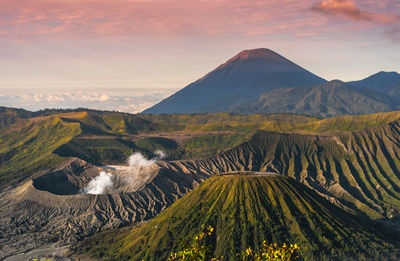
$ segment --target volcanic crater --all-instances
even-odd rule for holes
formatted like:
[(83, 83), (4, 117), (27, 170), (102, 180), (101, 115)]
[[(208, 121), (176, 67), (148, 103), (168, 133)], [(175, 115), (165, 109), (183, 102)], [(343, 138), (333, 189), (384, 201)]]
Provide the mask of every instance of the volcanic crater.
[[(131, 169), (126, 166), (99, 167), (78, 158), (73, 158), (49, 172), (37, 174), (34, 178), (19, 186), (0, 193), (0, 230), (4, 236), (0, 238), (0, 245), (5, 246), (0, 251), (0, 258), (57, 242), (61, 244), (74, 242), (105, 229), (114, 228), (136, 223), (152, 218), (178, 199), (190, 191), (206, 178), (202, 176), (189, 178), (188, 175), (172, 173), (170, 170), (161, 168), (158, 164), (153, 164), (141, 172), (137, 172), (140, 182), (130, 181)], [(101, 171), (110, 172), (112, 176), (113, 186), (102, 194), (85, 194), (84, 191), (89, 182), (97, 177)]]
[(98, 194), (132, 193), (139, 190), (158, 173), (159, 167), (155, 163), (149, 166), (141, 167), (137, 169), (132, 169), (131, 167), (122, 165), (114, 166), (97, 166), (79, 159), (75, 159), (64, 166), (53, 171), (48, 172), (32, 179), (32, 184), (35, 189), (52, 193), (58, 195), (67, 195), (86, 194), (86, 188), (90, 182), (98, 177), (100, 172), (110, 173), (112, 184), (112, 186), (104, 191), (104, 193), (94, 193)]

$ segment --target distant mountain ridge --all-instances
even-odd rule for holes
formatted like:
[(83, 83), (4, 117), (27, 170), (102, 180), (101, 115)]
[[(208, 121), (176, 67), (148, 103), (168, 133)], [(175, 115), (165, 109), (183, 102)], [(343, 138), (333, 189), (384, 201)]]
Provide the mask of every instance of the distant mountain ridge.
[(360, 87), (363, 87), (371, 89), (378, 91), (385, 92), (390, 91), (395, 88), (400, 88), (400, 74), (396, 72), (387, 72), (381, 71), (362, 80), (349, 82), (349, 84)]
[(321, 117), (329, 117), (341, 115), (354, 115), (393, 111), (400, 109), (400, 74), (393, 72), (381, 72), (363, 80), (346, 83), (337, 80), (329, 82), (297, 65), (284, 57), (268, 49), (262, 48), (250, 50), (244, 50), (200, 79), (143, 112), (149, 114), (172, 113), (185, 113), (226, 112), (243, 114), (256, 113), (295, 113), (306, 114)]
[(351, 86), (339, 80), (332, 81), (313, 86), (290, 88), (283, 88), (275, 89), (269, 92), (260, 95), (257, 100), (237, 108), (237, 112), (256, 113), (264, 112), (273, 113), (280, 113), (289, 112), (322, 117), (328, 117), (336, 115), (345, 115), (349, 114), (353, 115), (368, 114), (375, 113), (376, 111), (383, 112), (393, 111), (398, 108), (392, 104), (390, 97), (372, 89)]
[(362, 80), (358, 81), (349, 82), (351, 85), (369, 89), (374, 90), (383, 94), (388, 95), (390, 99), (390, 103), (396, 106), (400, 106), (400, 74), (396, 72), (384, 72), (382, 71), (378, 73), (368, 77)]

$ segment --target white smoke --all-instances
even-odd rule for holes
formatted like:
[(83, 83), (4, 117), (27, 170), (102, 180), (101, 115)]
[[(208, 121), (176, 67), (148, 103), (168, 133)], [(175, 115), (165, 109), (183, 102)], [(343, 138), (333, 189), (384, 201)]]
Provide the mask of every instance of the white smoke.
[(167, 156), (166, 155), (163, 151), (159, 150), (158, 150), (153, 153), (157, 156), (149, 160), (144, 157), (141, 153), (137, 152), (131, 155), (128, 159), (128, 164), (130, 168), (133, 172), (142, 168), (148, 167), (152, 165), (156, 162), (165, 158)]
[(106, 191), (112, 188), (113, 184), (113, 180), (112, 179), (113, 175), (109, 172), (101, 171), (97, 177), (96, 177), (88, 183), (84, 190), (84, 193), (89, 194), (102, 194)]
[(160, 150), (154, 151), (155, 157), (148, 160), (140, 153), (134, 153), (127, 159), (128, 167), (123, 167), (125, 170), (120, 170), (114, 175), (109, 172), (101, 171), (97, 177), (90, 181), (84, 189), (82, 193), (91, 194), (101, 194), (111, 192), (115, 189), (119, 191), (123, 190), (130, 191), (135, 191), (139, 189), (149, 181), (157, 172), (158, 168), (156, 162), (165, 158), (166, 154)]
[(138, 189), (146, 183), (156, 173), (157, 167), (155, 163), (160, 160), (165, 159), (166, 155), (163, 151), (158, 150), (153, 153), (157, 156), (149, 160), (144, 157), (141, 153), (135, 153), (129, 157), (128, 161), (129, 169), (129, 174), (127, 177), (126, 181), (133, 189)]
[(162, 159), (166, 158), (166, 154), (162, 151), (160, 150), (158, 150), (153, 153), (157, 156), (153, 159), (156, 161), (162, 160)]
[(128, 158), (128, 162), (129, 168), (133, 171), (137, 170), (141, 168), (150, 166), (156, 162), (152, 159), (148, 160), (140, 153), (135, 153)]

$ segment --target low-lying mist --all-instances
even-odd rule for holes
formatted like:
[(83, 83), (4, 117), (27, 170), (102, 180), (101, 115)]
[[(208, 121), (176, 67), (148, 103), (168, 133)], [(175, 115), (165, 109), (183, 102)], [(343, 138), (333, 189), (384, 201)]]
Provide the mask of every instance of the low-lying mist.
[(162, 151), (158, 150), (153, 153), (157, 156), (151, 159), (146, 159), (141, 153), (137, 152), (130, 156), (127, 161), (128, 166), (122, 170), (110, 171), (111, 172), (102, 171), (93, 179), (89, 182), (83, 190), (82, 193), (87, 194), (99, 194), (112, 193), (123, 188), (126, 190), (134, 191), (145, 185), (148, 180), (157, 172), (158, 168), (155, 163), (165, 158), (166, 154)]

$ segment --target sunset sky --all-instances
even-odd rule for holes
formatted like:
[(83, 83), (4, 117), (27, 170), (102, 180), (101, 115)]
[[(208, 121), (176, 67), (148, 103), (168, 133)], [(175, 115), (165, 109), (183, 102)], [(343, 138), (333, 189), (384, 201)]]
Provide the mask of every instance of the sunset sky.
[(74, 95), (78, 92), (88, 96), (88, 100), (101, 102), (130, 97), (146, 97), (145, 107), (199, 78), (242, 50), (262, 47), (271, 49), (320, 76), (327, 79), (359, 80), (379, 71), (400, 71), (400, 2), (396, 0), (365, 1), (339, 0), (251, 0), (111, 0), (0, 0), (0, 105), (10, 105), (12, 99), (21, 100), (22, 95), (32, 103), (35, 95), (43, 95), (36, 100), (49, 103), (64, 102), (68, 105)]

